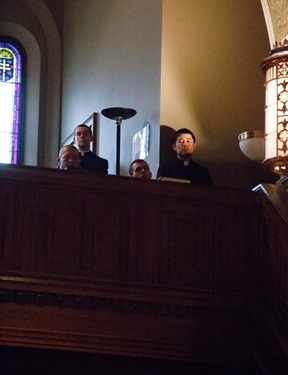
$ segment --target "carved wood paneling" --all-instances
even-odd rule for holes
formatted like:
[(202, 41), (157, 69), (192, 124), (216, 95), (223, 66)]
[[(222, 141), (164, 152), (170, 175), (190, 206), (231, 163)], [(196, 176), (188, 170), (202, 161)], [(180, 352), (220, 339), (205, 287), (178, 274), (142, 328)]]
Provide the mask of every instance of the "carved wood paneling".
[(12, 267), (12, 262), (16, 260), (15, 254), (13, 257), (13, 251), (15, 248), (14, 240), (15, 226), (18, 226), (14, 219), (18, 216), (16, 210), (17, 204), (16, 200), (17, 196), (16, 191), (17, 187), (16, 183), (8, 183), (2, 186), (1, 185), (0, 204), (0, 260), (1, 264), (5, 267)]
[(55, 348), (202, 361), (233, 363), (236, 359), (243, 364), (251, 364), (253, 347), (249, 298), (255, 291), (254, 272), (257, 268), (255, 261), (259, 252), (258, 205), (253, 192), (234, 191), (156, 181), (142, 181), (126, 177), (97, 175), (31, 167), (0, 166), (1, 231), (0, 268), (1, 285), (0, 298), (1, 317), (0, 330), (0, 343), (5, 344)]
[(137, 206), (137, 201), (128, 195), (115, 196), (99, 191), (95, 194), (81, 190), (77, 191), (70, 189), (61, 190), (57, 187), (41, 189), (41, 206), (42, 213), (39, 213), (42, 220), (41, 230), (38, 230), (39, 240), (39, 246), (43, 254), (37, 256), (38, 269), (48, 272), (72, 275), (88, 276), (101, 279), (135, 280), (137, 276), (135, 269), (137, 265), (137, 235), (138, 222), (137, 217), (131, 222), (132, 215), (131, 206)]
[[(263, 260), (263, 278), (262, 282), (258, 283), (261, 298), (257, 300), (258, 304), (255, 310), (256, 312), (256, 319), (266, 336), (265, 340), (276, 350), (276, 354), (283, 362), (281, 374), (287, 373), (288, 353), (287, 349), (288, 325), (288, 256), (288, 234), (287, 230), (288, 220), (288, 208), (287, 191), (283, 186), (271, 185), (264, 185), (258, 192), (259, 198), (261, 202), (265, 228), (265, 236), (266, 242), (259, 254)], [(267, 364), (267, 359), (264, 354), (262, 357), (263, 363)]]
[(213, 205), (209, 202), (199, 204), (198, 202), (182, 200), (170, 202), (163, 201), (159, 209), (161, 213), (160, 240), (161, 258), (160, 265), (160, 281), (165, 283), (200, 289), (207, 289), (243, 292), (249, 283), (249, 272), (247, 266), (247, 259), (255, 254), (256, 242), (249, 240), (255, 238), (256, 232), (256, 220), (257, 212), (238, 205), (224, 204)]

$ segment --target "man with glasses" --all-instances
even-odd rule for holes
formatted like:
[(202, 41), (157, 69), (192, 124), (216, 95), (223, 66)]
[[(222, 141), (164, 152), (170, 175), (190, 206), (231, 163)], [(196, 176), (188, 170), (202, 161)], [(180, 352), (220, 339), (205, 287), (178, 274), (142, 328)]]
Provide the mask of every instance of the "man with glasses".
[(67, 145), (65, 146), (64, 146), (60, 149), (59, 154), (57, 158), (57, 168), (60, 169), (67, 169), (65, 170), (72, 169), (76, 169), (80, 167), (80, 157), (77, 148), (72, 145)]

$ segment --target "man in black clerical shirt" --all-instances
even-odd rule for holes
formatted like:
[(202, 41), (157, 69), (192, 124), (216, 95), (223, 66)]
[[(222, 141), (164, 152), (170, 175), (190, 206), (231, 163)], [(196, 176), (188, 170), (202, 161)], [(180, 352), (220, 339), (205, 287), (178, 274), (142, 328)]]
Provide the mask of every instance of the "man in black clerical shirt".
[(157, 179), (160, 177), (168, 177), (177, 179), (181, 179), (190, 180), (192, 184), (201, 184), (212, 185), (212, 180), (211, 175), (208, 169), (200, 165), (192, 160), (192, 155), (196, 148), (196, 140), (195, 136), (191, 130), (183, 128), (175, 132), (172, 141), (172, 145), (173, 149), (176, 153), (177, 159), (174, 161), (170, 162), (159, 167), (157, 173)]
[(78, 149), (81, 160), (80, 167), (84, 170), (92, 171), (98, 173), (103, 173), (108, 174), (108, 160), (100, 157), (92, 153), (90, 149), (90, 143), (92, 142), (93, 138), (92, 132), (90, 127), (84, 124), (80, 124), (75, 128), (74, 133), (74, 143)]

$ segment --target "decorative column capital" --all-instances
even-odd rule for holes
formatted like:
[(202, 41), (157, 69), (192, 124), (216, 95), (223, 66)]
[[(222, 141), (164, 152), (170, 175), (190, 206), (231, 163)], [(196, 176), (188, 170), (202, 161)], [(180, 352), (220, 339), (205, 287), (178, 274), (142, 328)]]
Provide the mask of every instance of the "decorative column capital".
[(266, 24), (269, 38), (270, 46), (271, 50), (277, 48), (283, 45), (283, 44), (287, 44), (288, 36), (288, 0), (261, 0), (263, 10)]

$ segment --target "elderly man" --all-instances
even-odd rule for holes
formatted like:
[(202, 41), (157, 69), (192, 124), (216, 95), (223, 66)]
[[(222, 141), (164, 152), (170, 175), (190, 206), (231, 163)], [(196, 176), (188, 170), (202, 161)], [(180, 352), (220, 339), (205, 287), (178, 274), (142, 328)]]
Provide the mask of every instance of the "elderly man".
[(59, 154), (57, 158), (57, 168), (60, 169), (75, 169), (80, 167), (80, 157), (77, 148), (72, 145), (65, 145), (60, 149)]
[(130, 164), (128, 174), (131, 178), (132, 177), (143, 179), (151, 179), (152, 175), (148, 164), (145, 160), (141, 159), (136, 159)]

